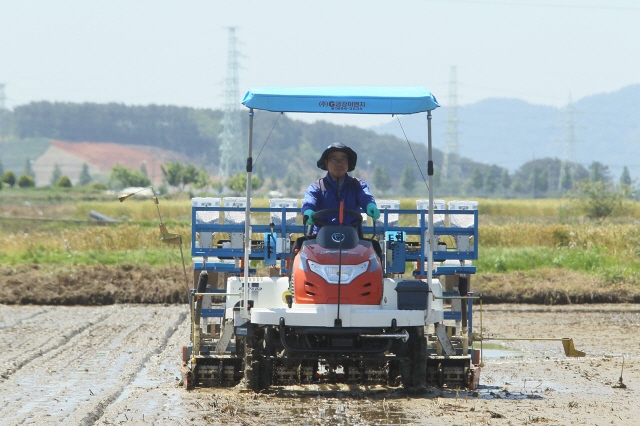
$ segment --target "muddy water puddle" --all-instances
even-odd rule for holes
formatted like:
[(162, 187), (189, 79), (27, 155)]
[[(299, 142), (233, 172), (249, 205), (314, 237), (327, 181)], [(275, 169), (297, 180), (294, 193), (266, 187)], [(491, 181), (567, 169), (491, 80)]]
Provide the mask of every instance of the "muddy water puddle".
[(481, 350), (481, 355), (482, 359), (487, 360), (493, 360), (501, 358), (521, 358), (530, 357), (534, 356), (530, 353), (521, 349), (510, 347), (504, 344), (498, 343), (484, 343), (482, 346), (478, 345), (474, 346), (475, 349)]

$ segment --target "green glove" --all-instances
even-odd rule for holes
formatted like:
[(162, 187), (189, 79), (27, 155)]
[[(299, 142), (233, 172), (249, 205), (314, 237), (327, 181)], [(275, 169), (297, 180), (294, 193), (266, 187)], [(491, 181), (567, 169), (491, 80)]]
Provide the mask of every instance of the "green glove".
[(307, 209), (303, 214), (304, 216), (308, 216), (308, 221), (307, 219), (306, 225), (313, 225), (315, 224), (312, 218), (315, 213), (313, 210), (309, 209)]
[(375, 203), (369, 203), (366, 208), (366, 210), (367, 214), (375, 220), (379, 219), (380, 215), (380, 212)]

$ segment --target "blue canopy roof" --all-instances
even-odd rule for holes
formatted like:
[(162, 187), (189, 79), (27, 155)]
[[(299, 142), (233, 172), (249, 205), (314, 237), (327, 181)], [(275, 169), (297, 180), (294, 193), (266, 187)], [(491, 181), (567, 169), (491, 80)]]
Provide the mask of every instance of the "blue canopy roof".
[(251, 88), (244, 97), (242, 104), (250, 108), (278, 112), (331, 113), (364, 114), (410, 114), (428, 111), (440, 107), (436, 99), (425, 87), (362, 87), (316, 87), (294, 88), (265, 87)]

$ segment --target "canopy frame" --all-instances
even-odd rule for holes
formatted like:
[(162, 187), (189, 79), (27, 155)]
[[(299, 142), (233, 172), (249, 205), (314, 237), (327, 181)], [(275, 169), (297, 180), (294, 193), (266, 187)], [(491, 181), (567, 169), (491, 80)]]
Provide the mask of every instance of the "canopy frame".
[(433, 180), (432, 131), (431, 127), (432, 111), (440, 106), (434, 96), (423, 87), (361, 87), (328, 87), (282, 88), (271, 87), (263, 88), (250, 88), (241, 103), (249, 109), (249, 135), (246, 168), (247, 177), (246, 182), (244, 270), (243, 302), (240, 314), (244, 319), (250, 320), (248, 303), (249, 297), (248, 284), (251, 247), (250, 205), (251, 195), (251, 181), (253, 165), (252, 153), (254, 109), (276, 112), (359, 114), (413, 114), (426, 112), (427, 118), (428, 146), (428, 186), (429, 198), (427, 246), (425, 253), (428, 253), (427, 264), (427, 281), (430, 287), (433, 277), (433, 234)]

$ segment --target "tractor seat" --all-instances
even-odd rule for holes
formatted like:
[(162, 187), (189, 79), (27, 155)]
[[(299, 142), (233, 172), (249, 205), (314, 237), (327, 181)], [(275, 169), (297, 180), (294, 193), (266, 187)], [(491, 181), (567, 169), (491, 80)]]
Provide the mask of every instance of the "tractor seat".
[(316, 237), (316, 243), (324, 248), (337, 249), (340, 247), (343, 249), (351, 249), (356, 247), (360, 241), (357, 230), (350, 226), (343, 226), (327, 225), (320, 228)]

